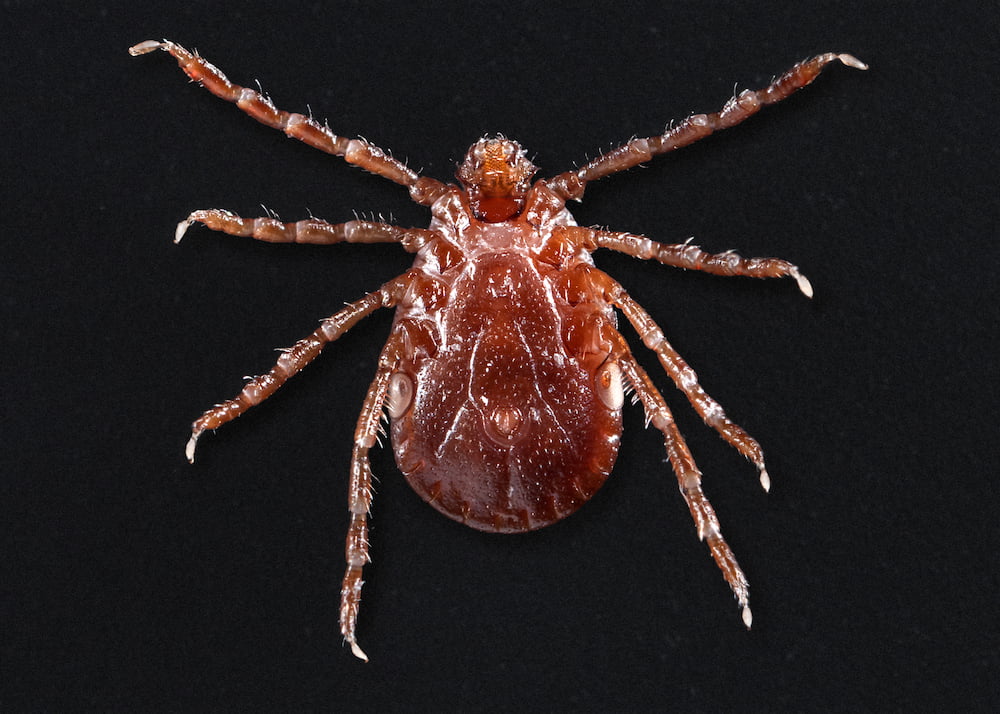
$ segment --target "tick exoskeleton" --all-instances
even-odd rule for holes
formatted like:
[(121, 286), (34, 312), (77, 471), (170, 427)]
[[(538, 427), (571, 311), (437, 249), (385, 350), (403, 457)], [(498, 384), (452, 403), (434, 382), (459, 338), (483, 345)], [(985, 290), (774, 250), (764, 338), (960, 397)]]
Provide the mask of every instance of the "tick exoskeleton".
[(383, 306), (397, 308), (394, 323), (361, 409), (355, 434), (349, 481), (350, 522), (340, 609), (341, 631), (357, 657), (368, 659), (355, 640), (363, 567), (369, 559), (367, 521), (372, 498), (372, 477), (368, 455), (387, 411), (397, 465), (416, 492), (442, 514), (482, 531), (510, 533), (535, 530), (568, 516), (589, 500), (610, 474), (618, 452), (625, 390), (632, 390), (651, 424), (662, 432), (669, 460), (696, 526), (741, 607), (744, 624), (751, 627), (747, 580), (722, 535), (717, 517), (702, 490), (701, 474), (661, 395), (617, 331), (615, 309), (626, 318), (703, 420), (757, 467), (763, 489), (771, 487), (761, 448), (700, 386), (696, 376), (645, 310), (612, 278), (595, 267), (590, 253), (603, 247), (672, 266), (722, 275), (762, 278), (791, 277), (808, 298), (813, 289), (795, 265), (777, 258), (743, 258), (732, 252), (711, 255), (690, 244), (664, 244), (633, 234), (577, 226), (565, 203), (582, 197), (588, 182), (622, 171), (732, 126), (810, 83), (834, 59), (860, 70), (868, 67), (850, 54), (826, 53), (798, 63), (762, 90), (738, 93), (717, 113), (691, 115), (659, 135), (634, 139), (572, 171), (534, 181), (536, 170), (518, 143), (500, 136), (477, 140), (457, 169), (458, 186), (423, 177), (365, 140), (342, 138), (309, 116), (278, 110), (257, 91), (231, 83), (216, 67), (171, 41), (148, 41), (129, 48), (134, 56), (160, 49), (172, 55), (190, 78), (268, 126), (406, 187), (412, 200), (431, 209), (429, 228), (403, 228), (380, 222), (357, 220), (334, 224), (313, 218), (285, 224), (272, 217), (246, 219), (220, 209), (196, 210), (177, 226), (176, 242), (195, 221), (216, 230), (266, 241), (324, 244), (343, 242), (397, 242), (417, 256), (410, 270), (322, 321), (319, 328), (284, 352), (270, 371), (249, 381), (236, 397), (212, 408), (195, 421), (185, 454), (193, 462), (197, 439), (261, 402), (360, 320)]

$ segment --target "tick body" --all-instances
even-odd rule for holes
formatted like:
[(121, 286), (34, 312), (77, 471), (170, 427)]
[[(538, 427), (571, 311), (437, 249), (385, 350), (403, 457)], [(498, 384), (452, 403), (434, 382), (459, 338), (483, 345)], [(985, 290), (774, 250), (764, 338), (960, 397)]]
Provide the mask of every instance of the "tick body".
[(279, 110), (255, 90), (235, 85), (202, 58), (169, 41), (146, 41), (129, 49), (134, 56), (159, 49), (170, 53), (189, 77), (263, 123), (407, 188), (413, 201), (430, 208), (431, 222), (427, 229), (356, 220), (334, 225), (315, 218), (287, 224), (270, 217), (246, 219), (219, 209), (197, 210), (177, 226), (177, 242), (194, 222), (219, 231), (275, 243), (397, 242), (416, 256), (412, 269), (322, 321), (319, 328), (283, 353), (272, 370), (249, 381), (237, 396), (212, 408), (194, 422), (186, 454), (192, 462), (198, 438), (261, 402), (361, 319), (382, 307), (395, 307), (396, 317), (359, 415), (350, 469), (348, 502), (351, 513), (340, 612), (341, 630), (356, 656), (368, 660), (355, 639), (363, 568), (368, 559), (368, 516), (372, 499), (372, 476), (368, 456), (388, 412), (396, 462), (415, 492), (444, 515), (482, 531), (509, 533), (535, 530), (568, 516), (589, 500), (609, 476), (618, 452), (625, 392), (631, 389), (650, 423), (663, 434), (667, 455), (696, 526), (741, 607), (745, 626), (751, 626), (747, 581), (721, 531), (717, 517), (702, 490), (700, 473), (665, 401), (618, 332), (616, 313), (625, 317), (702, 419), (756, 466), (764, 490), (771, 484), (758, 443), (725, 415), (647, 313), (612, 278), (595, 267), (590, 254), (600, 247), (682, 268), (754, 278), (792, 277), (806, 297), (813, 291), (795, 265), (777, 258), (743, 258), (731, 252), (711, 255), (690, 244), (663, 244), (632, 234), (577, 226), (565, 203), (582, 198), (587, 183), (634, 166), (740, 122), (813, 81), (825, 65), (836, 60), (861, 70), (867, 67), (851, 55), (827, 53), (799, 63), (762, 90), (741, 92), (716, 113), (693, 115), (656, 136), (632, 140), (577, 169), (540, 181), (520, 145), (503, 137), (484, 138), (473, 144), (457, 171), (458, 186), (423, 177), (364, 140), (342, 138), (308, 116)]
[[(411, 332), (426, 336), (427, 351), (414, 350), (400, 361), (394, 376), (412, 398), (392, 407), (392, 437), (397, 463), (414, 489), (440, 512), (475, 528), (495, 532), (521, 532), (545, 526), (575, 511), (602, 485), (615, 461), (621, 429), (621, 381), (617, 373), (604, 384), (614, 360), (602, 369), (616, 347), (605, 334), (615, 321), (609, 303), (571, 292), (573, 279), (587, 280), (593, 267), (587, 251), (568, 256), (552, 250), (574, 223), (560, 201), (541, 184), (529, 189), (518, 217), (492, 223), (480, 219), (460, 191), (451, 192), (434, 204), (431, 229), (442, 235), (449, 250), (458, 246), (461, 259), (444, 268), (432, 257), (418, 256), (414, 268), (429, 287), (397, 306), (396, 330), (412, 324)], [(476, 146), (486, 151), (503, 146), (490, 139)]]

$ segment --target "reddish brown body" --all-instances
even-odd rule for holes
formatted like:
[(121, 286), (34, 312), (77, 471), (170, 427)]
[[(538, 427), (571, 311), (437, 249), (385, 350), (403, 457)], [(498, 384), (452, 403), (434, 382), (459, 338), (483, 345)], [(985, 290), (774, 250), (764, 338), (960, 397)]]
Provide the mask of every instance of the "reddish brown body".
[(426, 337), (427, 349), (413, 350), (396, 369), (417, 385), (411, 406), (392, 421), (392, 439), (398, 465), (416, 492), (442, 513), (478, 529), (499, 532), (527, 531), (545, 526), (575, 511), (603, 484), (615, 461), (621, 430), (621, 404), (602, 402), (597, 376), (612, 347), (600, 342), (600, 324), (614, 324), (610, 305), (593, 300), (582, 302), (570, 296), (569, 283), (575, 272), (592, 269), (589, 254), (582, 252), (563, 261), (547, 262), (560, 227), (572, 225), (572, 219), (557, 198), (540, 183), (528, 194), (525, 212), (500, 224), (479, 221), (460, 192), (452, 192), (433, 205), (432, 227), (450, 252), (460, 246), (461, 259), (443, 268), (434, 254), (439, 246), (429, 245), (419, 253), (413, 269), (420, 272), (414, 293), (397, 306), (396, 329), (404, 327)]
[(522, 532), (542, 527), (573, 513), (603, 485), (617, 457), (625, 388), (633, 389), (649, 420), (663, 434), (667, 455), (697, 528), (741, 606), (746, 627), (751, 626), (747, 581), (722, 534), (717, 517), (703, 492), (698, 469), (666, 403), (617, 330), (615, 308), (625, 316), (703, 420), (756, 466), (764, 489), (771, 484), (758, 443), (725, 415), (650, 317), (611, 277), (594, 267), (590, 254), (601, 247), (683, 268), (760, 278), (791, 276), (808, 297), (812, 287), (793, 264), (775, 258), (745, 259), (731, 252), (711, 255), (688, 243), (664, 245), (633, 234), (577, 227), (564, 203), (581, 198), (587, 183), (651, 159), (738, 123), (811, 82), (834, 59), (863, 70), (866, 66), (851, 55), (827, 53), (797, 64), (763, 90), (741, 92), (716, 113), (692, 115), (658, 136), (634, 139), (575, 170), (532, 183), (535, 169), (517, 143), (498, 136), (474, 143), (457, 172), (461, 187), (422, 177), (364, 140), (342, 138), (308, 116), (279, 110), (257, 92), (231, 83), (217, 68), (172, 42), (145, 41), (129, 49), (134, 56), (159, 49), (171, 53), (190, 77), (266, 125), (408, 188), (412, 199), (432, 210), (429, 229), (407, 229), (366, 220), (332, 224), (315, 218), (287, 224), (270, 217), (246, 219), (218, 209), (195, 211), (177, 227), (177, 242), (194, 221), (225, 232), (277, 243), (397, 242), (417, 256), (412, 269), (326, 319), (316, 331), (285, 351), (270, 371), (249, 381), (237, 396), (209, 410), (194, 422), (186, 456), (193, 461), (196, 442), (205, 429), (215, 429), (265, 399), (358, 321), (381, 307), (397, 307), (396, 318), (359, 416), (350, 471), (349, 506), (351, 514), (340, 613), (342, 633), (356, 655), (367, 660), (355, 636), (364, 565), (368, 560), (368, 517), (372, 496), (369, 451), (376, 441), (384, 409), (389, 413), (396, 461), (413, 489), (444, 515), (486, 532)]

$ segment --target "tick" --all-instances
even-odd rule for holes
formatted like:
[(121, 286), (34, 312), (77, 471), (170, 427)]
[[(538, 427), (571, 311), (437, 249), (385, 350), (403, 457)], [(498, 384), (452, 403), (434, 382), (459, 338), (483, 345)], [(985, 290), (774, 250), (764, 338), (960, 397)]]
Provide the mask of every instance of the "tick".
[(632, 390), (650, 422), (663, 434), (667, 455), (698, 531), (739, 603), (746, 628), (752, 623), (747, 580), (723, 536), (716, 515), (701, 487), (702, 476), (664, 400), (617, 330), (616, 309), (626, 318), (703, 420), (757, 467), (761, 485), (768, 491), (770, 482), (760, 445), (726, 415), (646, 311), (612, 278), (595, 267), (590, 253), (600, 248), (718, 275), (763, 278), (791, 277), (805, 296), (813, 295), (810, 283), (794, 264), (777, 258), (743, 258), (732, 252), (709, 254), (690, 244), (660, 244), (640, 235), (577, 226), (565, 203), (582, 198), (587, 183), (635, 166), (736, 124), (812, 82), (834, 60), (860, 70), (868, 67), (850, 54), (825, 53), (797, 64), (760, 91), (743, 90), (715, 113), (692, 115), (656, 136), (635, 138), (576, 169), (542, 180), (518, 143), (500, 136), (477, 140), (457, 169), (458, 186), (420, 175), (366, 140), (343, 138), (309, 116), (280, 110), (257, 91), (233, 84), (215, 66), (173, 42), (148, 40), (131, 47), (131, 55), (168, 51), (192, 80), (266, 125), (407, 188), (412, 200), (431, 209), (430, 228), (404, 228), (381, 222), (357, 220), (334, 224), (313, 218), (285, 224), (272, 217), (244, 218), (220, 209), (197, 210), (177, 226), (175, 243), (194, 222), (225, 233), (266, 241), (311, 244), (396, 242), (417, 257), (408, 271), (322, 321), (318, 329), (282, 353), (272, 370), (249, 381), (237, 396), (208, 410), (194, 422), (185, 455), (192, 463), (198, 438), (260, 403), (363, 318), (384, 307), (396, 308), (394, 323), (361, 408), (354, 437), (348, 496), (350, 516), (340, 611), (341, 632), (357, 657), (368, 660), (355, 638), (364, 564), (369, 561), (368, 515), (372, 500), (372, 475), (368, 455), (387, 411), (396, 462), (413, 489), (429, 504), (448, 517), (484, 532), (513, 533), (535, 530), (567, 517), (590, 499), (610, 475), (619, 447), (625, 391)]

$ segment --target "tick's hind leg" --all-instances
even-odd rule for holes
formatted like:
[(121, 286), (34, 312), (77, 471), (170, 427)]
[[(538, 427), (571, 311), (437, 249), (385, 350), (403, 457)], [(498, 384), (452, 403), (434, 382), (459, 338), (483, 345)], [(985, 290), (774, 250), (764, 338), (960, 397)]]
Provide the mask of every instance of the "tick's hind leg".
[(340, 613), (340, 622), (342, 634), (351, 647), (353, 654), (364, 661), (369, 659), (356, 642), (356, 626), (361, 597), (363, 566), (370, 561), (367, 520), (372, 500), (372, 474), (368, 452), (377, 440), (392, 373), (400, 358), (403, 340), (401, 332), (392, 334), (380, 356), (378, 369), (366, 395), (356, 428), (352, 456), (348, 501), (351, 515), (345, 550), (347, 565), (342, 585)]
[(178, 224), (175, 234), (175, 243), (179, 243), (191, 225), (201, 223), (211, 229), (233, 235), (253, 238), (264, 242), (314, 244), (398, 242), (410, 252), (414, 252), (436, 233), (427, 229), (408, 229), (381, 222), (357, 220), (336, 224), (331, 224), (320, 219), (311, 218), (295, 222), (284, 223), (273, 217), (243, 218), (231, 212), (219, 208), (193, 211), (186, 219)]
[(734, 555), (722, 535), (719, 523), (713, 508), (701, 489), (701, 474), (663, 398), (644, 371), (629, 353), (618, 360), (624, 376), (633, 389), (644, 407), (648, 420), (663, 433), (668, 457), (679, 483), (680, 489), (696, 525), (699, 539), (706, 541), (714, 559), (742, 609), (742, 619), (748, 629), (752, 623), (752, 614), (748, 604), (748, 582)]

